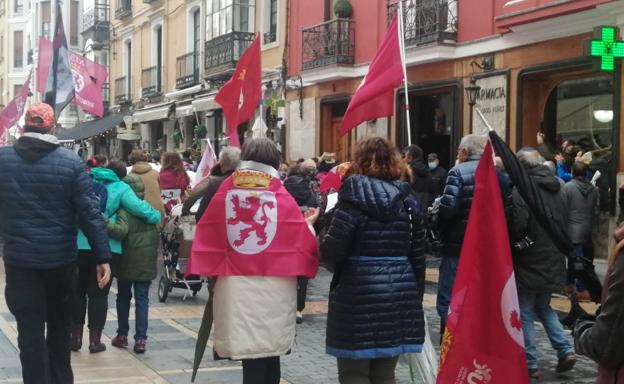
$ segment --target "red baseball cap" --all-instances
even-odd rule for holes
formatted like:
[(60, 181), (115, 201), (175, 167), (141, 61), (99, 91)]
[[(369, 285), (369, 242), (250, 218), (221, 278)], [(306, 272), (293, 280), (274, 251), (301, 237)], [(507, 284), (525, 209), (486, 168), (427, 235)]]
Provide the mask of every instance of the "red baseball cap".
[(47, 129), (49, 131), (53, 129), (56, 125), (54, 110), (48, 104), (42, 103), (38, 103), (29, 107), (26, 112), (25, 117), (25, 127), (30, 127)]

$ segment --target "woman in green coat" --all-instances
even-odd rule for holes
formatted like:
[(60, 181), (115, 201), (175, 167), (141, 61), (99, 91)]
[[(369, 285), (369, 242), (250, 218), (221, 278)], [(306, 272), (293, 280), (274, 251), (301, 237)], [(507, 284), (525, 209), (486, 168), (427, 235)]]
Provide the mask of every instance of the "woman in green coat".
[[(132, 297), (132, 290), (134, 290), (135, 306), (135, 340), (134, 349), (135, 353), (144, 353), (146, 346), (149, 304), (149, 290), (151, 282), (157, 275), (157, 262), (158, 232), (155, 224), (150, 224), (122, 209), (117, 214), (117, 228), (110, 229), (111, 237), (122, 237), (122, 254), (114, 268), (118, 291), (116, 303), (118, 322), (117, 336), (112, 340), (112, 345), (121, 348), (127, 348), (128, 342), (130, 303)], [(140, 198), (144, 198), (145, 189), (141, 177), (131, 174), (123, 179)]]

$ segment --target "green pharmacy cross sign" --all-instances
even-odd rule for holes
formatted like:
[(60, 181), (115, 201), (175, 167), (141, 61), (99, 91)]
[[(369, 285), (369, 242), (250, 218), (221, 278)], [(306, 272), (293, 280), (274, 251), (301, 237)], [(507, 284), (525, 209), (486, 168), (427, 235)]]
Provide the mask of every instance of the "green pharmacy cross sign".
[(279, 107), (283, 107), (287, 106), (285, 100), (279, 98), (278, 92), (274, 91), (271, 92), (271, 97), (263, 100), (263, 103), (265, 107), (271, 107), (271, 113), (274, 115), (278, 114), (277, 113), (277, 108)]
[(588, 41), (586, 45), (586, 55), (599, 59), (599, 69), (605, 71), (613, 71), (615, 68), (615, 59), (620, 59), (624, 58), (624, 41), (618, 40), (619, 31), (617, 27), (609, 26), (602, 26), (594, 28), (594, 38)]

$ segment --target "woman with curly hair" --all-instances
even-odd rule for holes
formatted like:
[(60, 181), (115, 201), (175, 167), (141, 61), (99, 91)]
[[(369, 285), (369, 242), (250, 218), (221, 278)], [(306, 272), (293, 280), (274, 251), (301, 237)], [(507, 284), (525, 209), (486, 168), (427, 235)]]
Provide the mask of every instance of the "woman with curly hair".
[(327, 353), (338, 358), (339, 383), (395, 383), (395, 366), (401, 353), (421, 352), (425, 337), (423, 303), (425, 270), (425, 230), (419, 202), (413, 194), (409, 182), (409, 171), (398, 150), (385, 139), (376, 137), (360, 142), (339, 193), (336, 208), (321, 246), (322, 256), (334, 273), (330, 289), (326, 347)]

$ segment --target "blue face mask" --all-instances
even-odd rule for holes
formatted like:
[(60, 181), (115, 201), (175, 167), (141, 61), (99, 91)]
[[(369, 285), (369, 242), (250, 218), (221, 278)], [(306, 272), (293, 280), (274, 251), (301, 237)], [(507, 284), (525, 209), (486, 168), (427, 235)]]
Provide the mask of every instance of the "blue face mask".
[(430, 170), (435, 170), (437, 168), (438, 164), (439, 163), (434, 162), (430, 162), (429, 161), (428, 166)]

